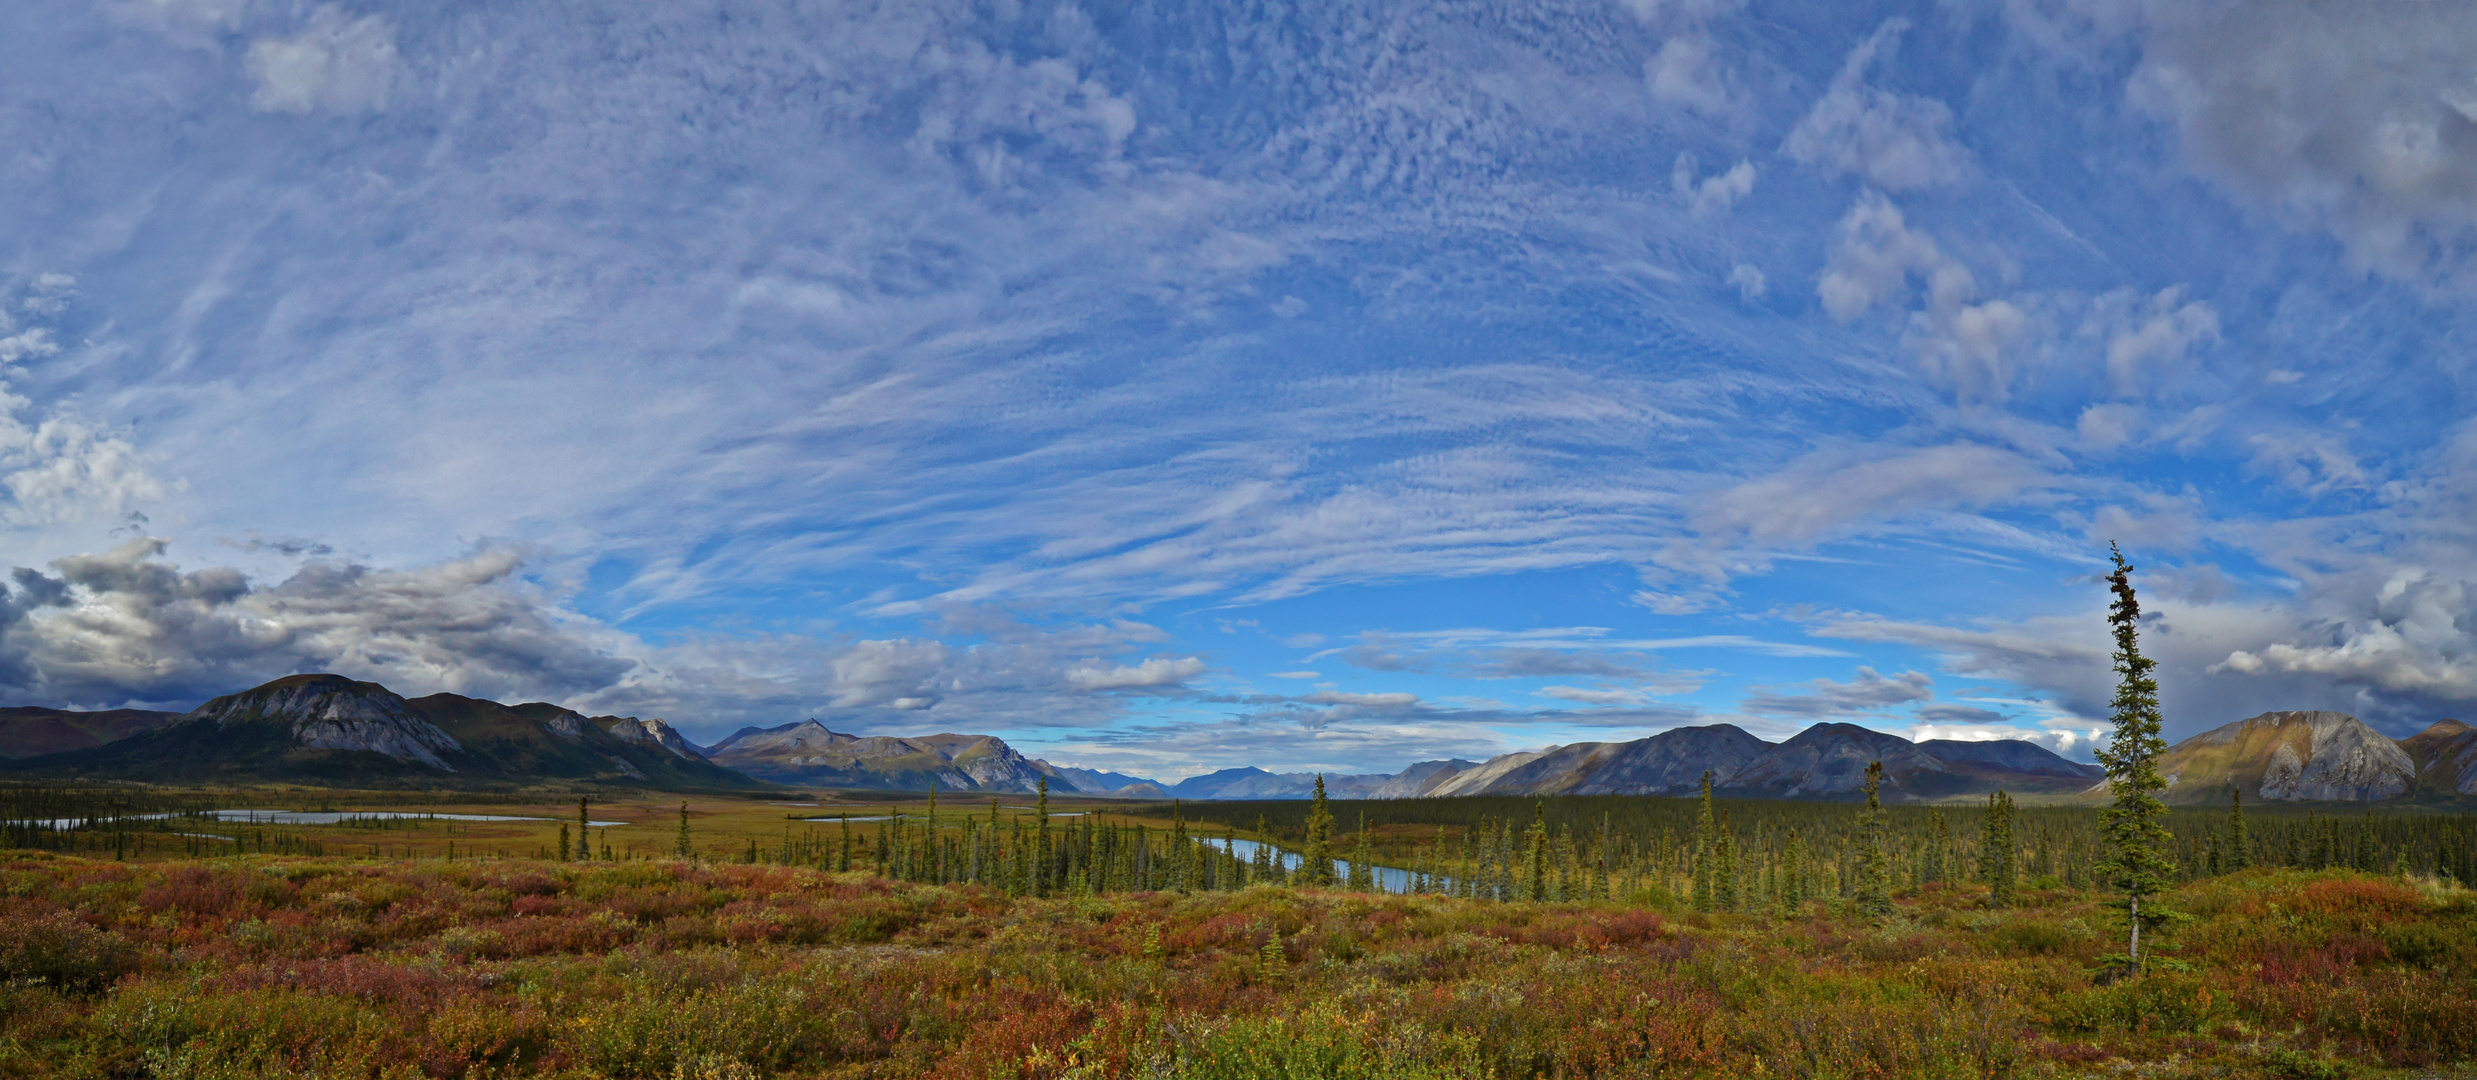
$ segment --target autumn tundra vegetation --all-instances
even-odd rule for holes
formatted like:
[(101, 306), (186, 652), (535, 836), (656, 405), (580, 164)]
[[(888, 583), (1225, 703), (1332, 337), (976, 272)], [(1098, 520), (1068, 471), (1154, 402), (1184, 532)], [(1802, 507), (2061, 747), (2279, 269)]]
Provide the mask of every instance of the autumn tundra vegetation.
[(0, 853), (0, 1077), (929, 1077), (933, 1078), (2288, 1077), (2477, 1076), (2477, 829), (2467, 815), (2421, 806), (2165, 805), (2156, 689), (2137, 643), (2139, 610), (2118, 563), (2115, 731), (2095, 801), (1887, 803), (1874, 768), (1858, 802), (1603, 796), (1136, 805), (1048, 795), (958, 801), (925, 793), (378, 792), (323, 788), (20, 784), (0, 789), (8, 852)]

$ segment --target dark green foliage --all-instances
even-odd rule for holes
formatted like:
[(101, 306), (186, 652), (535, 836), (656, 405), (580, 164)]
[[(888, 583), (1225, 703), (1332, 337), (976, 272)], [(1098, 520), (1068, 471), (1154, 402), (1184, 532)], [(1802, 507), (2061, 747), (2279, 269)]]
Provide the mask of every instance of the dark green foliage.
[(1891, 912), (1891, 886), (1882, 807), (1878, 795), (1884, 772), (1881, 761), (1871, 762), (1865, 773), (1864, 792), (1867, 800), (1859, 818), (1860, 848), (1855, 898), (1858, 908), (1867, 915), (1882, 916)]
[(2017, 848), (2013, 831), (2014, 805), (2008, 794), (2000, 791), (1989, 795), (1987, 810), (1983, 816), (1979, 870), (1979, 879), (1990, 887), (1990, 907), (2011, 907), (2015, 901), (2018, 881)]
[(2108, 579), (2115, 598), (2108, 616), (2115, 643), (2113, 661), (2120, 685), (2111, 704), (2113, 731), (2109, 742), (2096, 753), (2106, 770), (2113, 802), (2099, 813), (2110, 854), (2097, 868), (2102, 880), (2125, 896), (2129, 928), (2127, 959), (2137, 972), (2142, 969), (2141, 934), (2146, 923), (2155, 926), (2164, 920), (2164, 912), (2143, 913), (2142, 901), (2171, 887), (2178, 867), (2172, 855), (2173, 839), (2164, 822), (2169, 811), (2158, 795), (2167, 785), (2155, 766), (2166, 748), (2153, 671), (2155, 664), (2138, 649), (2139, 604), (2130, 580), (2131, 567), (2111, 543), (2112, 572)]
[(1316, 779), (1307, 821), (1304, 861), (1298, 871), (1297, 883), (1311, 887), (1331, 887), (1336, 883), (1331, 842), (1334, 819), (1329, 807), (1323, 776), (1319, 774)]

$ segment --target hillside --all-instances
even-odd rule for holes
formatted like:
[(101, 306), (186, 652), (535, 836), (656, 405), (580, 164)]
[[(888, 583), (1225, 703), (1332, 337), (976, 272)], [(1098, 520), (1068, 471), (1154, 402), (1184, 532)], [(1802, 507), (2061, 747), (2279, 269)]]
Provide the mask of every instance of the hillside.
[(2218, 727), (2175, 744), (2161, 759), (2158, 771), (2170, 781), (2163, 798), (2180, 803), (2226, 801), (2234, 788), (2263, 801), (2370, 801), (2391, 799), (2406, 794), (2417, 781), (2416, 762), (2400, 743), (2380, 734), (2351, 715), (2326, 711), (2273, 711)]
[(107, 744), (8, 762), (5, 771), (22, 775), (199, 782), (289, 781), (354, 786), (518, 785), (546, 781), (572, 781), (691, 790), (755, 788), (761, 783), (704, 760), (661, 720), (586, 716), (545, 702), (514, 705), (443, 693), (409, 701), (381, 686), (329, 674), (302, 674), (213, 700), (166, 724)]
[(21, 758), (95, 747), (165, 725), (179, 717), (180, 713), (125, 709), (86, 712), (36, 707), (0, 707), (0, 759)]
[(2402, 743), (2417, 768), (2416, 791), (2444, 796), (2477, 796), (2477, 729), (2456, 720), (2444, 719)]
[(1043, 778), (1052, 779), (1052, 789), (1073, 792), (1080, 790), (1044, 764), (1029, 760), (999, 739), (988, 736), (941, 734), (912, 737), (858, 736), (835, 732), (812, 719), (770, 728), (744, 728), (707, 749), (709, 760), (760, 779), (801, 786), (921, 790), (934, 785), (942, 790), (1032, 793)]
[(2004, 789), (2019, 792), (2079, 791), (2102, 776), (2097, 767), (2070, 762), (2035, 744), (2017, 740), (1978, 742), (1935, 740), (1923, 743), (1845, 723), (1821, 723), (1775, 745), (1728, 724), (1678, 728), (1629, 742), (1573, 744), (1502, 755), (1482, 763), (1422, 763), (1379, 788), (1375, 798), (1493, 795), (1689, 794), (1697, 790), (1707, 769), (1721, 793), (1742, 798), (1848, 798), (1859, 792), (1866, 764), (1880, 759), (1888, 767), (1884, 796), (1894, 801), (1939, 798)]

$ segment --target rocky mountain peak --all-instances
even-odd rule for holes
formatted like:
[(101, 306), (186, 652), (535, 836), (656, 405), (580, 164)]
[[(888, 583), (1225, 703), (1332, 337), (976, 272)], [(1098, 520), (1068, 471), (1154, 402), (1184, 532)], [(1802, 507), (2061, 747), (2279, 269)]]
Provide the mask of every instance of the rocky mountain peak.
[(2232, 786), (2267, 801), (2359, 801), (2389, 799), (2405, 793), (2416, 780), (2416, 766), (2407, 749), (2348, 714), (2330, 711), (2273, 711), (2221, 726), (2176, 745), (2161, 759), (2160, 770), (2170, 780), (2169, 796), (2184, 801), (2209, 800)]
[(209, 722), (223, 728), (246, 724), (282, 725), (296, 745), (313, 749), (366, 751), (451, 772), (455, 770), (441, 756), (462, 752), (463, 746), (448, 733), (411, 712), (405, 699), (375, 683), (361, 682), (331, 674), (305, 674), (283, 678), (243, 692), (213, 699), (184, 717), (180, 723)]

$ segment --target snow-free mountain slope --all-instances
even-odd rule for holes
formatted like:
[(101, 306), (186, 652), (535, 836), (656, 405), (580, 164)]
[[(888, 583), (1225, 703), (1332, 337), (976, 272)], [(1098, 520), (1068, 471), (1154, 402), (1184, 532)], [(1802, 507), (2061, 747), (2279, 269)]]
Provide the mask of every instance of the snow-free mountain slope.
[(2402, 796), (2417, 782), (2417, 768), (2407, 749), (2348, 714), (2326, 711), (2273, 711), (2218, 727), (2174, 745), (2160, 760), (2159, 772), (2170, 781), (2164, 797), (2174, 803), (2202, 803), (2226, 800), (2232, 787), (2263, 801), (2376, 801)]
[(305, 781), (348, 786), (508, 785), (567, 780), (693, 790), (763, 786), (696, 756), (666, 723), (618, 717), (588, 717), (546, 702), (511, 705), (445, 693), (409, 701), (379, 685), (328, 674), (303, 674), (214, 699), (169, 724), (100, 746), (12, 762), (11, 771), (50, 776), (103, 777), (161, 781)]
[(0, 759), (19, 758), (91, 748), (162, 726), (180, 717), (181, 713), (126, 709), (87, 712), (37, 707), (0, 707)]
[(2402, 743), (2417, 768), (2417, 789), (2429, 793), (2454, 796), (2477, 796), (2477, 729), (2454, 719), (2444, 719)]

